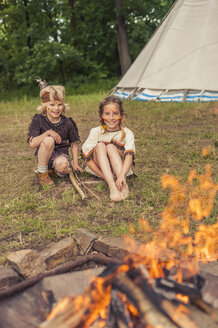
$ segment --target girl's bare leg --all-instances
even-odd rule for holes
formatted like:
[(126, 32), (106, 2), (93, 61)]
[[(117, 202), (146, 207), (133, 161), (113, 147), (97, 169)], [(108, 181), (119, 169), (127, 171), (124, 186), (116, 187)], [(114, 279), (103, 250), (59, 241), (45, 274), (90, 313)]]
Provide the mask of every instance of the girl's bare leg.
[(124, 199), (125, 199), (124, 195), (117, 189), (111, 169), (110, 164), (107, 153), (106, 145), (103, 143), (98, 143), (95, 149), (94, 156), (94, 160), (96, 163), (100, 168), (104, 176), (104, 178), (108, 185), (110, 193), (110, 196), (111, 200), (116, 201), (120, 201)]
[[(107, 152), (111, 165), (116, 176), (117, 178), (121, 171), (123, 163), (121, 157), (121, 155), (117, 147), (112, 144), (109, 144), (105, 147), (107, 147)], [(127, 184), (126, 182), (126, 184), (122, 186), (122, 192), (125, 198), (127, 198), (129, 194), (129, 188)]]
[(43, 166), (47, 165), (52, 153), (54, 149), (54, 138), (49, 136), (48, 136), (44, 138), (40, 145), (37, 156), (38, 158), (38, 164), (42, 166)]

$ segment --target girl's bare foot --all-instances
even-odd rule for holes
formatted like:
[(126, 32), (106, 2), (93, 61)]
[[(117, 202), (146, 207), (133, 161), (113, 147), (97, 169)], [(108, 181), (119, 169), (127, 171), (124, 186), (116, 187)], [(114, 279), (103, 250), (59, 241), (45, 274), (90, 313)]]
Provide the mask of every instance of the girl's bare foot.
[(122, 189), (122, 193), (125, 198), (127, 198), (129, 194), (129, 188), (127, 184), (125, 184)]
[(125, 197), (122, 192), (118, 191), (119, 190), (115, 187), (113, 188), (111, 188), (110, 191), (110, 198), (111, 200), (116, 202), (121, 201), (125, 199)]

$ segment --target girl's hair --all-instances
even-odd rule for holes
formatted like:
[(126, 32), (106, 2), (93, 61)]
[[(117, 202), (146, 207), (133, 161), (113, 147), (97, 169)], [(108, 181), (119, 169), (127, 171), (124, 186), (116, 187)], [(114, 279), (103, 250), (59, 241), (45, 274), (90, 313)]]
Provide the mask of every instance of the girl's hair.
[[(66, 113), (67, 110), (69, 106), (67, 106), (69, 105), (64, 103), (65, 97), (65, 89), (63, 86), (59, 85), (55, 86), (56, 85), (52, 85), (44, 88), (40, 91), (40, 96), (42, 99), (42, 103), (39, 107), (38, 105), (37, 109), (41, 115), (46, 115), (46, 112), (48, 104), (49, 101), (53, 102), (57, 100), (63, 102), (64, 106), (63, 107), (63, 114)], [(49, 97), (48, 100), (44, 101), (43, 100), (43, 96), (48, 97)]]
[(101, 125), (105, 131), (106, 133), (106, 126), (102, 117), (103, 115), (104, 107), (109, 104), (112, 103), (118, 104), (120, 112), (121, 116), (120, 123), (120, 128), (122, 132), (121, 141), (124, 139), (126, 134), (125, 133), (123, 125), (124, 121), (124, 115), (125, 117), (124, 109), (122, 105), (122, 101), (118, 97), (111, 95), (112, 96), (108, 96), (101, 101), (99, 105), (99, 111), (100, 121)]

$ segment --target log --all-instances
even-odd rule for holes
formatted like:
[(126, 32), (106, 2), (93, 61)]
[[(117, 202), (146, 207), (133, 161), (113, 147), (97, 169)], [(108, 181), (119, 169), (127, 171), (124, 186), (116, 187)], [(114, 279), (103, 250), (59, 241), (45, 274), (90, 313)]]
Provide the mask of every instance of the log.
[(47, 271), (35, 277), (27, 279), (4, 290), (0, 290), (0, 300), (13, 295), (26, 289), (34, 285), (42, 280), (43, 278), (51, 276), (58, 274), (62, 274), (74, 269), (77, 267), (82, 265), (91, 261), (104, 265), (113, 264), (119, 264), (123, 263), (119, 260), (110, 258), (104, 255), (100, 254), (91, 254), (79, 258), (73, 261), (71, 261), (59, 266), (53, 270)]
[(123, 293), (127, 295), (127, 297), (136, 307), (140, 313), (140, 318), (142, 319), (143, 323), (148, 325), (153, 328), (155, 327), (174, 328), (178, 327), (173, 323), (165, 316), (160, 312), (146, 295), (144, 291), (140, 288), (128, 277), (126, 273), (121, 272), (115, 276), (112, 280), (112, 288), (119, 290)]

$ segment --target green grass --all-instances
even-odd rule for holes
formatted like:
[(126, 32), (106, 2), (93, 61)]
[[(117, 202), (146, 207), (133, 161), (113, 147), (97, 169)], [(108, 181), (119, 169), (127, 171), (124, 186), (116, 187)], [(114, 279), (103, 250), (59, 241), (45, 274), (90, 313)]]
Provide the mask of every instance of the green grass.
[[(15, 250), (26, 248), (33, 248), (40, 249), (50, 242), (72, 235), (76, 228), (83, 227), (100, 234), (115, 236), (127, 234), (130, 224), (137, 227), (137, 223), (140, 218), (146, 218), (152, 226), (157, 227), (161, 218), (161, 214), (167, 203), (170, 191), (162, 189), (161, 178), (164, 173), (178, 177), (185, 183), (191, 170), (196, 169), (199, 175), (204, 173), (206, 164), (211, 164), (213, 173), (213, 182), (218, 183), (216, 172), (218, 168), (217, 155), (218, 138), (217, 134), (218, 116), (215, 112), (216, 103), (192, 104), (165, 104), (124, 101), (124, 107), (128, 116), (125, 124), (135, 133), (136, 145), (136, 154), (134, 171), (137, 175), (137, 179), (129, 180), (130, 194), (128, 199), (119, 203), (114, 203), (109, 200), (107, 187), (103, 181), (89, 186), (99, 197), (99, 202), (89, 194), (84, 202), (76, 192), (68, 179), (58, 180), (54, 189), (41, 189), (37, 184), (34, 170), (36, 166), (34, 151), (30, 149), (26, 141), (27, 130), (40, 99), (23, 97), (21, 100), (0, 102), (0, 144), (1, 152), (0, 163), (1, 193), (0, 210), (0, 263), (3, 263), (8, 253)], [(98, 104), (105, 95), (103, 92), (89, 95), (77, 95), (67, 97), (67, 103), (71, 106), (67, 115), (73, 117), (77, 124), (82, 142), (87, 138), (90, 129), (99, 124), (98, 111)], [(211, 214), (203, 220), (205, 224), (214, 224), (217, 220), (217, 199)], [(201, 152), (202, 148), (209, 145), (213, 148), (208, 157), (202, 157)], [(80, 178), (84, 181), (94, 180), (84, 172)], [(191, 222), (191, 233), (195, 231), (198, 223)], [(80, 164), (84, 167), (84, 163), (80, 157)]]

